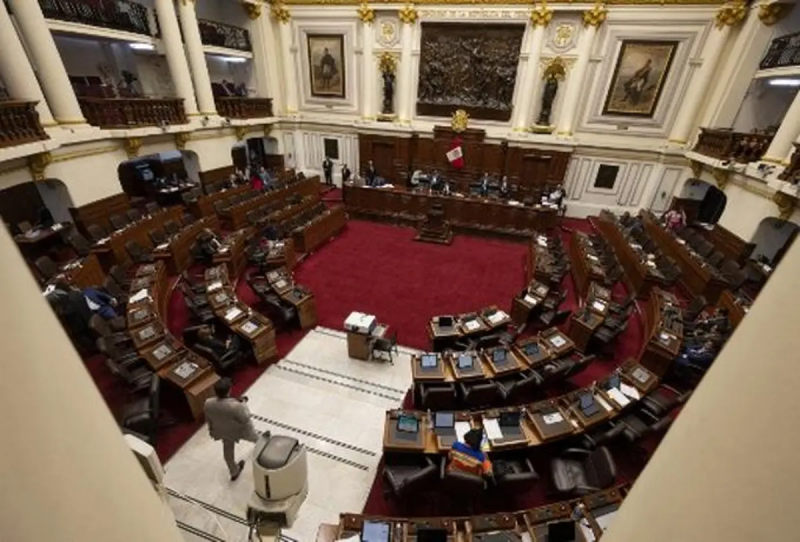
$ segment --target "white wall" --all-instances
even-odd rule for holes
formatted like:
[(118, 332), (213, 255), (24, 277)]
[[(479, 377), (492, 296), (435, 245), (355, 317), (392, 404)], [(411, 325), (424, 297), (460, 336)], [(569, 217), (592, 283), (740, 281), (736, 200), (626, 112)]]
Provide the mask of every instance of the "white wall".
[(798, 225), (793, 222), (780, 220), (776, 218), (766, 218), (760, 223), (751, 241), (757, 245), (752, 254), (753, 259), (762, 255), (771, 261), (789, 239), (794, 231), (798, 229)]
[(116, 63), (108, 47), (104, 47), (101, 41), (86, 39), (81, 39), (56, 35), (54, 39), (63, 63), (68, 74), (72, 76), (97, 76), (106, 81), (105, 75), (111, 70)]
[(740, 132), (750, 132), (755, 129), (763, 130), (771, 127), (778, 128), (799, 89), (787, 87), (777, 87), (769, 85), (768, 79), (753, 79), (734, 121), (733, 130)]
[(189, 180), (200, 183), (200, 165), (198, 157), (194, 152), (183, 152), (179, 153), (181, 157)]
[(311, 131), (304, 130), (296, 132), (296, 140), (300, 141), (297, 159), (297, 168), (309, 173), (322, 175), (322, 164), (324, 157), (324, 139), (333, 139), (338, 141), (339, 159), (334, 160), (334, 184), (341, 185), (341, 179), (340, 170), (343, 163), (347, 163), (351, 171), (358, 171), (358, 134), (347, 134), (330, 131)]
[(69, 212), (69, 208), (74, 206), (67, 187), (63, 182), (53, 179), (49, 179), (44, 181), (36, 182), (34, 184), (48, 210), (52, 213), (53, 217), (56, 222), (71, 222), (72, 218)]
[(251, 59), (243, 63), (229, 62), (216, 55), (206, 54), (206, 61), (211, 82), (221, 83), (224, 79), (237, 85), (244, 83), (248, 90), (248, 95), (255, 95), (256, 89), (256, 83)]
[(712, 185), (707, 182), (694, 180), (686, 180), (681, 189), (679, 195), (680, 198), (684, 199), (699, 200), (697, 201), (703, 200), (706, 194)]

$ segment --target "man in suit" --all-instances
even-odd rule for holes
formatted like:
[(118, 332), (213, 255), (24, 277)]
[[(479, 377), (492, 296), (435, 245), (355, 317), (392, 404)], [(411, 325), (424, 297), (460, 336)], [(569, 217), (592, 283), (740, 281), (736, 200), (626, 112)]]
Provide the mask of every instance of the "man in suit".
[(349, 181), (351, 177), (351, 171), (348, 167), (347, 164), (343, 164), (342, 167), (341, 171), (342, 183), (343, 185)]
[(253, 426), (249, 410), (246, 404), (247, 397), (235, 398), (230, 396), (232, 384), (230, 378), (222, 378), (214, 386), (216, 397), (207, 399), (204, 405), (204, 413), (208, 424), (210, 436), (215, 440), (223, 440), (223, 456), (229, 469), (231, 480), (235, 481), (241, 473), (245, 464), (244, 460), (235, 461), (235, 445), (240, 439), (255, 443), (259, 436)]
[(711, 364), (716, 357), (717, 353), (713, 340), (707, 340), (700, 346), (689, 347), (685, 348), (682, 354), (677, 358), (676, 363), (680, 366), (684, 367), (690, 365), (698, 366), (704, 369), (709, 368)]
[(117, 307), (117, 300), (108, 294), (95, 288), (90, 287), (83, 290), (83, 294), (86, 300), (87, 305), (92, 312), (99, 314), (104, 320), (112, 320), (118, 316), (115, 308)]
[(503, 176), (502, 179), (499, 189), (500, 195), (503, 199), (507, 199), (509, 196), (509, 189), (507, 180), (507, 176)]
[(333, 167), (333, 162), (327, 155), (323, 162), (323, 169), (325, 180), (326, 185), (333, 185), (332, 173)]
[(230, 336), (224, 341), (215, 337), (210, 327), (204, 327), (197, 332), (198, 343), (213, 351), (217, 357), (221, 359), (228, 355), (238, 352), (240, 345), (240, 340), (238, 336)]
[(369, 160), (365, 176), (368, 186), (374, 186), (376, 177), (377, 177), (377, 173), (376, 169), (372, 160)]
[(483, 197), (487, 197), (489, 192), (489, 186), (490, 178), (488, 172), (484, 172), (483, 176), (481, 177), (480, 186), (480, 195)]

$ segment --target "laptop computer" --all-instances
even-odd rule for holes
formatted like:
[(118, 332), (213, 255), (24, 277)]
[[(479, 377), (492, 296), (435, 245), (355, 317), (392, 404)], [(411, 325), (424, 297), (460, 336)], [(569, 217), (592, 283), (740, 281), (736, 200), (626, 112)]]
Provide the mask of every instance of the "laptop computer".
[(556, 522), (552, 522), (547, 525), (547, 535), (546, 542), (576, 542), (576, 523), (573, 521), (560, 521)]
[(449, 328), (453, 327), (454, 322), (454, 318), (451, 316), (439, 316), (438, 319), (438, 327), (441, 328)]
[(599, 412), (599, 408), (595, 400), (594, 396), (590, 393), (585, 393), (580, 395), (579, 407), (585, 417), (590, 417), (594, 415)]
[(522, 436), (522, 432), (520, 424), (521, 418), (521, 411), (510, 411), (508, 412), (502, 412), (499, 417), (498, 423), (503, 433), (504, 439), (513, 440), (520, 438)]
[(433, 413), (434, 430), (438, 438), (440, 447), (452, 447), (456, 440), (455, 423), (455, 416), (454, 412), (446, 411), (442, 411)]
[(361, 538), (361, 542), (390, 542), (391, 527), (390, 523), (386, 522), (365, 520), (362, 525)]

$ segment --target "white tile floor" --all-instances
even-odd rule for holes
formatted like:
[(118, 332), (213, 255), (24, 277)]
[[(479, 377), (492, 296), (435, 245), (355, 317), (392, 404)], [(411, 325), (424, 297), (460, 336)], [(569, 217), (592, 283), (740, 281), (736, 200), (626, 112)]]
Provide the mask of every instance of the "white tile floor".
[[(413, 351), (401, 347), (394, 364), (353, 360), (348, 357), (345, 333), (317, 327), (299, 343), (286, 358), (271, 367), (252, 385), (247, 394), (256, 429), (296, 437), (308, 447), (309, 492), (295, 524), (284, 533), (299, 542), (313, 542), (320, 522), (336, 522), (340, 512), (361, 512), (370, 489), (381, 454), (384, 410), (399, 406), (411, 382), (409, 356)], [(243, 520), (247, 501), (253, 490), (250, 463), (237, 482), (230, 482), (222, 456), (222, 444), (210, 439), (205, 426), (193, 436), (166, 465), (165, 485), (171, 492), (170, 503), (187, 541), (218, 540), (237, 542), (246, 540), (247, 528)], [(237, 446), (237, 457), (248, 458), (253, 445), (244, 441)]]

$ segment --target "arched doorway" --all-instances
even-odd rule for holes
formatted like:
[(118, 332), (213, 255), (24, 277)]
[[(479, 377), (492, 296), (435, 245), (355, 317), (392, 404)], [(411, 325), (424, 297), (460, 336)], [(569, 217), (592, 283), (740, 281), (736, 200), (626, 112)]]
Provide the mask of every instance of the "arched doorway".
[(199, 163), (196, 153), (175, 150), (140, 157), (120, 163), (118, 167), (118, 177), (123, 190), (134, 202), (144, 200), (155, 200), (161, 205), (171, 205), (179, 203), (181, 194), (184, 190), (199, 183)]
[(795, 239), (800, 228), (796, 223), (780, 219), (776, 217), (767, 217), (761, 221), (751, 241), (755, 246), (751, 258), (763, 261), (774, 267), (778, 264), (783, 256), (791, 246)]
[(247, 167), (256, 168), (263, 166), (270, 170), (280, 171), (284, 169), (284, 162), (283, 155), (279, 154), (278, 141), (272, 137), (255, 137), (250, 138), (245, 141), (236, 143), (231, 150), (232, 160), (235, 167), (240, 170), (245, 171)]
[(700, 179), (688, 179), (683, 186), (680, 194), (678, 198), (687, 215), (688, 222), (701, 222), (709, 224), (716, 224), (724, 211), (727, 201), (727, 197), (724, 192), (712, 184)]
[(0, 190), (0, 213), (12, 232), (16, 234), (20, 232), (19, 224), (27, 223), (33, 226), (49, 221), (51, 216), (54, 222), (71, 222), (72, 218), (69, 209), (74, 206), (71, 196), (65, 183), (58, 179), (46, 179), (41, 181), (31, 181), (22, 183)]

